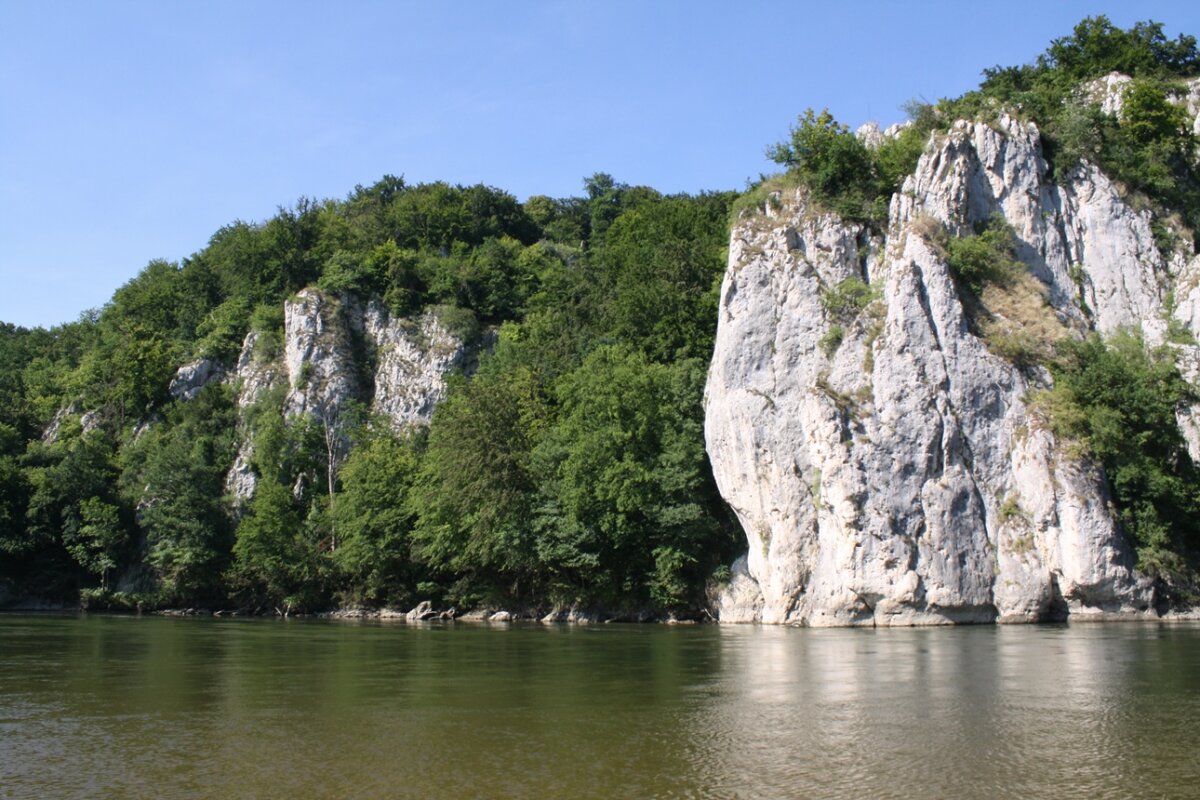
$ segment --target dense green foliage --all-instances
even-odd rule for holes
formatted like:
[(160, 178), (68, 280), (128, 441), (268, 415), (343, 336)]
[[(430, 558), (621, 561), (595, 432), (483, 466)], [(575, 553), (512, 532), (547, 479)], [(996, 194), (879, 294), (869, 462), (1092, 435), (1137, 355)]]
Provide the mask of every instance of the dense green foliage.
[[(337, 603), (408, 604), (424, 598), (456, 603), (571, 603), (634, 610), (694, 610), (712, 570), (733, 555), (736, 531), (712, 484), (700, 429), (703, 365), (712, 345), (731, 194), (668, 197), (597, 174), (584, 181), (585, 196), (558, 200), (539, 195), (523, 204), (495, 188), (411, 185), (390, 176), (339, 201), (302, 201), (262, 224), (235, 223), (219, 230), (205, 249), (178, 265), (157, 261), (120, 289), (103, 309), (52, 331), (0, 328), (0, 580), (16, 592), (68, 598), (83, 590), (90, 604), (240, 605), (260, 609), (311, 609)], [(496, 328), (500, 339), (474, 377), (456, 377), (428, 432), (397, 434), (386, 421), (346, 412), (337, 429), (354, 445), (330, 470), (323, 427), (308, 418), (285, 419), (278, 391), (239, 415), (230, 386), (212, 385), (191, 401), (173, 400), (166, 389), (179, 363), (203, 356), (233, 367), (249, 329), (259, 332), (254, 359), (277, 359), (282, 345), (283, 300), (309, 284), (329, 294), (379, 298), (401, 316), (436, 306), (440, 319), (469, 340)], [(249, 437), (258, 484), (254, 500), (239, 512), (223, 492), (239, 440)], [(377, 355), (359, 347), (365, 394)]]
[(361, 429), (359, 439), (340, 472), (341, 488), (334, 513), (339, 544), (333, 554), (334, 567), (341, 576), (339, 587), (342, 602), (351, 604), (392, 602), (398, 604), (415, 604), (414, 592), (420, 571), (413, 557), (411, 537), (413, 518), (408, 498), (419, 462), (420, 441), (397, 436), (386, 422), (377, 421)]
[(145, 542), (144, 562), (158, 574), (157, 588), (164, 601), (212, 598), (220, 594), (219, 573), (227, 561), (231, 528), (222, 504), (224, 474), (233, 457), (234, 418), (231, 393), (225, 386), (209, 386), (194, 402), (173, 404), (166, 409), (165, 419), (124, 448), (122, 481), (126, 503), (137, 510), (137, 528)]

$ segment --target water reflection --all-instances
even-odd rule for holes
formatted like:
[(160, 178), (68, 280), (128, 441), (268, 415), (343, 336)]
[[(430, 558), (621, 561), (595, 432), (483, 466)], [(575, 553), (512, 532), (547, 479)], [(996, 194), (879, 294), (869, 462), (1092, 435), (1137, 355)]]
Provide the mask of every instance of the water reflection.
[(706, 746), (696, 751), (693, 763), (708, 784), (733, 792), (738, 785), (755, 785), (757, 796), (793, 796), (797, 790), (819, 797), (1037, 797), (1050, 795), (1098, 797), (1193, 796), (1200, 779), (1184, 733), (1200, 712), (1197, 661), (1200, 633), (1196, 628), (1138, 625), (1075, 626), (1071, 627), (996, 627), (863, 631), (808, 631), (720, 628), (726, 691), (721, 702), (696, 710), (695, 731)]
[(298, 621), (0, 617), (0, 796), (311, 797), (954, 797), (1190, 797), (1200, 783), (1192, 746), (1194, 722), (1200, 715), (1200, 627), (1145, 624), (895, 630), (802, 630), (748, 627), (599, 626), (575, 628), (341, 624)]

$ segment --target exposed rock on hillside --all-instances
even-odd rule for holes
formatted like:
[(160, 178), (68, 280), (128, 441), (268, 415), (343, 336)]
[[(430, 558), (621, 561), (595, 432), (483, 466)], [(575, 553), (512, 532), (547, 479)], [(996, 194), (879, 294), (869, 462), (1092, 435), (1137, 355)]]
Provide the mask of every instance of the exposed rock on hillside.
[(284, 333), (283, 358), (289, 389), (284, 405), (284, 414), (289, 417), (307, 414), (319, 422), (337, 420), (347, 404), (357, 396), (359, 390), (350, 327), (359, 310), (315, 289), (305, 289), (284, 304)]
[(373, 411), (388, 416), (397, 428), (429, 423), (435, 406), (445, 395), (445, 378), (450, 372), (467, 366), (472, 353), (462, 340), (447, 329), (434, 312), (428, 311), (415, 319), (391, 317), (380, 303), (373, 301), (367, 307), (364, 318), (365, 332), (376, 349), (377, 357), (372, 404)]
[[(1152, 584), (1134, 573), (1133, 556), (1117, 524), (1101, 469), (1055, 438), (1029, 404), (1030, 390), (1051, 380), (1042, 368), (1021, 369), (992, 350), (968, 316), (933, 230), (964, 236), (996, 214), (1011, 224), (1033, 287), (1015, 307), (994, 312), (1000, 323), (1064, 335), (1140, 326), (1149, 342), (1163, 342), (1171, 318), (1193, 330), (1200, 321), (1200, 263), (1189, 250), (1163, 255), (1156, 246), (1149, 211), (1135, 211), (1100, 171), (1085, 163), (1057, 185), (1047, 178), (1036, 126), (1003, 116), (995, 125), (962, 122), (934, 139), (892, 203), (886, 238), (812, 207), (802, 189), (740, 219), (733, 229), (715, 350), (706, 393), (706, 438), (718, 485), (742, 522), (750, 548), (718, 604), (721, 620), (820, 625), (898, 625), (1152, 614)], [(1200, 447), (1193, 413), (1186, 408), (1179, 416), (1196, 452)], [(857, 303), (830, 302), (854, 287)], [(1195, 348), (1183, 347), (1185, 358), (1198, 363)]]
[(222, 380), (226, 375), (226, 370), (218, 363), (205, 357), (181, 366), (177, 371), (169, 386), (169, 392), (172, 398), (190, 400), (195, 399), (203, 388), (213, 382)]
[[(227, 478), (227, 491), (243, 502), (253, 496), (256, 480), (252, 464), (253, 444), (249, 412), (278, 388), (286, 392), (279, 412), (291, 420), (306, 415), (316, 423), (340, 429), (350, 403), (361, 402), (374, 412), (388, 416), (397, 429), (430, 423), (434, 407), (445, 395), (447, 374), (470, 365), (473, 350), (444, 326), (435, 312), (428, 311), (416, 318), (394, 317), (374, 299), (364, 306), (351, 296), (336, 297), (312, 288), (303, 290), (284, 304), (284, 331), (279, 353), (272, 353), (261, 332), (248, 333), (231, 380), (235, 382), (242, 425), (240, 450)], [(339, 431), (336, 446), (338, 459), (345, 457), (346, 442)]]
[(281, 383), (282, 371), (276, 361), (263, 345), (264, 335), (257, 331), (250, 331), (245, 338), (235, 372), (230, 376), (236, 387), (240, 426), (239, 434), (240, 442), (237, 457), (226, 478), (226, 491), (240, 501), (247, 500), (253, 496), (257, 481), (252, 465), (253, 449), (247, 418), (248, 412), (273, 389)]

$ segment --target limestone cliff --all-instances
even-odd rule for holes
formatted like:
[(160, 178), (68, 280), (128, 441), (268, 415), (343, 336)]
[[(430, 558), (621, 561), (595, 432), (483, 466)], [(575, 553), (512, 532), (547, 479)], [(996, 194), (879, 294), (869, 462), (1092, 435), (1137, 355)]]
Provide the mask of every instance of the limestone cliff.
[(475, 352), (443, 325), (435, 311), (427, 311), (415, 318), (394, 317), (376, 300), (367, 305), (363, 319), (364, 333), (376, 352), (377, 362), (374, 377), (374, 391), (371, 403), (373, 412), (388, 416), (397, 429), (429, 423), (435, 406), (445, 395), (447, 374), (457, 369), (471, 369)]
[[(787, 191), (735, 223), (721, 295), (718, 334), (706, 392), (706, 440), (718, 485), (744, 526), (749, 546), (719, 602), (720, 620), (815, 625), (905, 625), (1153, 614), (1152, 583), (1135, 572), (1133, 555), (1116, 520), (1102, 469), (1055, 439), (1031, 402), (1031, 391), (1052, 381), (1045, 369), (1019, 367), (991, 348), (965, 308), (933, 231), (962, 235), (997, 214), (1012, 225), (1029, 278), (1021, 299), (991, 308), (993, 323), (1046, 340), (1139, 325), (1149, 343), (1163, 342), (1170, 319), (1195, 331), (1200, 323), (1200, 262), (1186, 245), (1166, 255), (1155, 244), (1149, 211), (1134, 209), (1105, 175), (1086, 162), (1056, 182), (1048, 179), (1037, 126), (1004, 116), (991, 124), (962, 122), (931, 138), (915, 172), (892, 199), (885, 236), (843, 221), (810, 204), (804, 190)], [(843, 286), (865, 284), (865, 302), (848, 310), (822, 300)], [(1180, 421), (1195, 457), (1200, 456), (1200, 436), (1191, 409), (1181, 410)], [(1181, 366), (1192, 381), (1200, 374), (1198, 349), (1179, 345)]]
[[(447, 377), (454, 370), (469, 367), (475, 350), (445, 327), (433, 310), (412, 318), (394, 317), (374, 299), (364, 305), (352, 296), (336, 297), (310, 287), (285, 302), (282, 343), (273, 351), (259, 331), (251, 331), (246, 337), (235, 370), (227, 377), (236, 387), (240, 419), (240, 450), (226, 480), (227, 491), (242, 503), (253, 496), (257, 480), (252, 464), (253, 450), (250, 411), (278, 390), (284, 394), (278, 412), (290, 420), (306, 416), (319, 425), (339, 426), (350, 403), (359, 402), (390, 419), (397, 430), (430, 423), (435, 405), (444, 397)], [(346, 442), (340, 433), (335, 446), (339, 460), (345, 456)]]

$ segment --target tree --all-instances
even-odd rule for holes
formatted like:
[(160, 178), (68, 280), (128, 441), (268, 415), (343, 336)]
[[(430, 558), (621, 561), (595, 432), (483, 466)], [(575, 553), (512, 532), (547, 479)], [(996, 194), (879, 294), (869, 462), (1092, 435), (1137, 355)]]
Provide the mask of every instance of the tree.
[(63, 591), (67, 582), (76, 586), (94, 576), (104, 577), (116, 564), (117, 558), (129, 539), (129, 531), (116, 511), (121, 502), (115, 491), (117, 474), (114, 462), (114, 442), (100, 430), (83, 436), (72, 432), (50, 448), (36, 447), (26, 456), (27, 476), (31, 489), (25, 517), (25, 536), (11, 552), (25, 559), (27, 568), (36, 574), (44, 570), (51, 575), (37, 575), (38, 580), (49, 584), (51, 593)]
[(0, 552), (8, 556), (0, 559), (0, 575), (16, 564), (13, 557), (26, 549), (27, 535), (25, 528), (25, 508), (30, 490), (26, 477), (17, 460), (19, 439), (17, 432), (12, 426), (0, 422)]
[(1132, 76), (1164, 77), (1195, 75), (1200, 68), (1200, 56), (1195, 37), (1181, 34), (1174, 42), (1164, 36), (1162, 23), (1149, 21), (1136, 23), (1130, 30), (1117, 29), (1105, 15), (1087, 18), (1076, 25), (1072, 35), (1054, 40), (1038, 63), (1041, 67), (1058, 71), (1073, 83), (1115, 71)]
[(656, 360), (667, 361), (677, 357), (709, 357), (715, 334), (720, 279), (724, 272), (728, 213), (732, 194), (711, 194), (694, 197), (671, 197), (643, 203), (614, 220), (602, 245), (592, 254), (612, 286), (607, 288), (606, 327), (622, 341), (629, 342)]
[(166, 401), (169, 382), (175, 371), (180, 353), (161, 333), (142, 323), (116, 319), (112, 321), (102, 318), (99, 345), (87, 354), (73, 380), (75, 394), (80, 397), (85, 408), (102, 412), (120, 428), (128, 422), (143, 419), (150, 411)]
[(173, 403), (167, 410), (167, 420), (153, 427), (128, 449), (122, 483), (130, 500), (138, 509), (139, 525), (146, 535), (146, 561), (156, 572), (164, 599), (176, 602), (205, 602), (219, 598), (221, 575), (227, 562), (230, 545), (230, 525), (222, 500), (225, 472), (233, 459), (234, 414), (231, 394), (227, 386), (210, 385), (193, 401)]
[(91, 574), (100, 576), (102, 589), (107, 590), (109, 573), (117, 566), (117, 556), (127, 542), (128, 534), (121, 522), (118, 507), (105, 502), (98, 497), (91, 497), (79, 503), (68, 516), (63, 534), (64, 545), (75, 561)]
[(1110, 119), (1103, 120), (1098, 127), (1100, 143), (1096, 157), (1107, 172), (1130, 188), (1142, 191), (1165, 206), (1182, 210), (1189, 222), (1200, 221), (1200, 180), (1192, 155), (1197, 145), (1186, 110), (1167, 101), (1165, 86), (1157, 82), (1137, 79), (1125, 90), (1123, 109), (1119, 125)]
[(249, 512), (238, 525), (233, 550), (233, 577), (247, 599), (256, 604), (281, 604), (284, 616), (294, 609), (309, 607), (319, 598), (320, 589), (313, 580), (316, 576), (315, 553), (302, 536), (301, 522), (289, 488), (272, 479), (259, 480)]
[(400, 603), (412, 599), (417, 574), (411, 556), (411, 532), (415, 518), (408, 499), (418, 466), (417, 435), (398, 435), (391, 429), (390, 420), (373, 421), (363, 433), (341, 470), (341, 486), (333, 515), (341, 532), (341, 544), (332, 555), (349, 602)]
[(682, 361), (672, 366), (656, 364), (626, 346), (602, 346), (589, 356), (579, 369), (563, 377), (556, 392), (561, 406), (558, 420), (534, 454), (539, 490), (537, 554), (551, 575), (552, 589), (560, 599), (595, 602), (624, 606), (647, 602), (668, 610), (696, 602), (707, 573), (730, 554), (735, 537), (712, 484), (701, 435), (701, 400), (704, 367), (701, 361)]
[(362, 426), (361, 419), (363, 411), (359, 404), (352, 401), (334, 404), (326, 398), (318, 402), (314, 415), (308, 422), (318, 432), (323, 452), (325, 487), (328, 501), (329, 549), (332, 553), (338, 549), (336, 503), (336, 491), (340, 469), (350, 447), (349, 431)]
[(834, 119), (827, 109), (817, 114), (810, 108), (805, 111), (791, 131), (789, 140), (768, 148), (767, 156), (785, 167), (811, 190), (815, 199), (849, 220), (863, 221), (879, 217), (881, 210), (876, 201), (881, 196), (881, 187), (871, 153), (855, 134)]
[(193, 351), (196, 356), (214, 359), (227, 365), (235, 362), (250, 326), (252, 307), (248, 298), (242, 297), (234, 297), (224, 301), (207, 314), (196, 326), (197, 341), (194, 346)]
[(545, 426), (548, 408), (540, 384), (528, 369), (497, 374), (484, 370), (473, 379), (452, 381), (446, 400), (436, 409), (426, 451), (418, 470), (410, 501), (417, 518), (413, 536), (419, 558), (439, 573), (463, 575), (464, 585), (492, 597), (526, 597), (537, 579), (531, 524), (535, 482), (530, 470), (530, 455)]
[(1104, 464), (1122, 524), (1138, 551), (1141, 568), (1164, 578), (1184, 595), (1200, 590), (1194, 571), (1184, 568), (1185, 556), (1200, 546), (1200, 472), (1190, 458), (1176, 419), (1176, 409), (1193, 399), (1194, 391), (1180, 375), (1168, 348), (1147, 348), (1140, 335), (1123, 331), (1106, 341), (1095, 335), (1082, 342), (1067, 341), (1055, 370), (1055, 386), (1049, 401), (1051, 424), (1058, 435), (1079, 441)]

